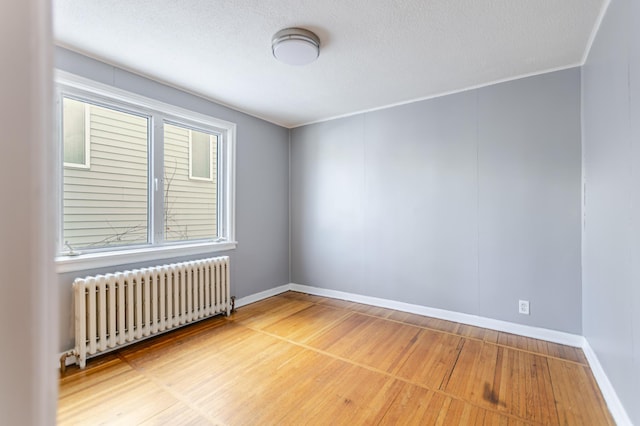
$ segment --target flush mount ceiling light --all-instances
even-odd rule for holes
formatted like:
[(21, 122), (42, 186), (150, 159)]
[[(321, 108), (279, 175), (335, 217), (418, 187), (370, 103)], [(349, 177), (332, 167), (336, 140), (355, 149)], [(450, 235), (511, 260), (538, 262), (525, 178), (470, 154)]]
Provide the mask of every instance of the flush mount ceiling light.
[(320, 41), (318, 36), (312, 32), (301, 28), (288, 28), (277, 32), (273, 37), (272, 42), (272, 51), (275, 58), (284, 63), (291, 65), (305, 65), (314, 61), (319, 55)]

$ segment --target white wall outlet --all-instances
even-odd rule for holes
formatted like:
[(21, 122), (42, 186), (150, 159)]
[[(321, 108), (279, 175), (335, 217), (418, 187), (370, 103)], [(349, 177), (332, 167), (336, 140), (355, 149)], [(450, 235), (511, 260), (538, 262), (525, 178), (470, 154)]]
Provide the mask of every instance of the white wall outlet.
[(529, 307), (529, 301), (525, 300), (519, 300), (519, 313), (521, 314), (528, 315), (530, 314)]

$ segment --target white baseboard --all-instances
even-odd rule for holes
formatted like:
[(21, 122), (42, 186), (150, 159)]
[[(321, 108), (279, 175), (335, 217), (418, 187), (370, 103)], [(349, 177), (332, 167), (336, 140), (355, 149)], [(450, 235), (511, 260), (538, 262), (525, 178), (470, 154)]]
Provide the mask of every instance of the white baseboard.
[(468, 314), (390, 300), (327, 289), (296, 284), (290, 284), (291, 290), (327, 297), (334, 298), (396, 310), (465, 324), (538, 339), (581, 348), (584, 340), (582, 336), (559, 331), (524, 325)]
[(267, 298), (283, 293), (290, 290), (290, 284), (286, 284), (274, 288), (257, 293), (240, 298), (236, 299), (235, 304), (236, 308), (244, 306)]
[(617, 425), (621, 426), (626, 425), (632, 426), (632, 423), (614, 388), (604, 370), (597, 356), (586, 338), (584, 338), (584, 343), (582, 348), (584, 352), (592, 372), (598, 384), (609, 409)]

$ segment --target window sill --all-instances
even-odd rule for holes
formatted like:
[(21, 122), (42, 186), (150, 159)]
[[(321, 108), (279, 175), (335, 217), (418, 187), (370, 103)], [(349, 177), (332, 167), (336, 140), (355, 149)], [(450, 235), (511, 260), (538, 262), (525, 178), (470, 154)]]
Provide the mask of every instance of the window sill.
[(123, 250), (82, 254), (74, 256), (60, 256), (55, 259), (56, 267), (56, 271), (60, 273), (93, 269), (128, 264), (153, 261), (157, 261), (174, 257), (195, 255), (235, 249), (237, 245), (237, 241), (216, 243), (211, 242), (149, 247)]

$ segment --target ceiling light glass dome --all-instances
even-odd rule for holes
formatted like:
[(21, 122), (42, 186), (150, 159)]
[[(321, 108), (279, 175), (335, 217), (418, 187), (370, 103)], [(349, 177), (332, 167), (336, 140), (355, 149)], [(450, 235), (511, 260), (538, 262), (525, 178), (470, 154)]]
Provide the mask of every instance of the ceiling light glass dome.
[(275, 58), (284, 63), (291, 65), (305, 65), (310, 63), (317, 59), (319, 55), (320, 41), (317, 35), (310, 31), (300, 28), (288, 28), (277, 32), (273, 37), (272, 42), (272, 51)]

